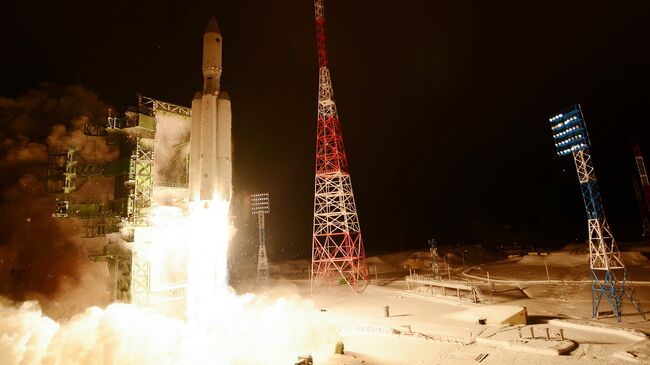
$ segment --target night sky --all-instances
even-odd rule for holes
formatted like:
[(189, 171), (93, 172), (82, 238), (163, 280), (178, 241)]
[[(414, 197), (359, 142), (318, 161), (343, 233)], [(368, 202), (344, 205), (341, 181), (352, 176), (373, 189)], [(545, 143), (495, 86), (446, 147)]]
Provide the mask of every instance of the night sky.
[[(441, 243), (519, 243), (545, 247), (585, 240), (586, 219), (572, 158), (556, 157), (547, 118), (575, 102), (582, 105), (593, 146), (593, 153), (607, 215), (618, 239), (625, 241), (640, 239), (641, 226), (631, 181), (635, 172), (629, 138), (634, 137), (642, 144), (649, 165), (650, 3), (646, 1), (511, 1), (363, 1), (327, 0), (325, 5), (330, 67), (367, 252), (425, 247), (427, 238), (435, 238)], [(83, 85), (121, 112), (134, 103), (136, 93), (188, 106), (194, 93), (202, 87), (201, 64), (202, 33), (210, 15), (217, 16), (224, 38), (222, 89), (231, 95), (233, 113), (235, 194), (270, 191), (272, 211), (267, 224), (270, 258), (309, 256), (311, 244), (317, 89), (318, 81), (313, 5), (309, 0), (254, 1), (246, 0), (216, 1), (119, 1), (13, 2), (4, 5), (0, 31), (0, 96), (15, 98), (45, 82)]]

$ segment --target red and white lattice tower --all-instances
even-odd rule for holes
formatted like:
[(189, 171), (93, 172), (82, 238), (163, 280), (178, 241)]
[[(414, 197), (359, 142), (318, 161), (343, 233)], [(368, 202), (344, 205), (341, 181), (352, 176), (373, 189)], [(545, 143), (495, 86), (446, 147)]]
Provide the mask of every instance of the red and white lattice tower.
[(368, 284), (368, 273), (360, 226), (355, 203), (348, 164), (343, 142), (340, 123), (337, 113), (327, 60), (323, 0), (314, 0), (315, 7), (319, 68), (319, 86), (317, 132), (316, 164), (313, 231), (311, 284), (312, 290), (326, 280), (334, 277), (340, 277), (357, 293), (361, 292)]

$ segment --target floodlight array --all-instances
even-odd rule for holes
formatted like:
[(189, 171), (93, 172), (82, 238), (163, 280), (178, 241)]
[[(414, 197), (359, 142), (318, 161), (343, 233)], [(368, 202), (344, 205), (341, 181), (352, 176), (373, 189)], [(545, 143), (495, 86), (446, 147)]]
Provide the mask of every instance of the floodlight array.
[(567, 155), (571, 153), (589, 148), (590, 143), (587, 135), (586, 128), (582, 113), (579, 105), (574, 105), (566, 110), (550, 118), (549, 120), (553, 134), (557, 154), (561, 156)]
[(251, 214), (257, 214), (261, 213), (268, 214), (270, 213), (269, 194), (267, 193), (261, 193), (257, 194), (251, 194)]

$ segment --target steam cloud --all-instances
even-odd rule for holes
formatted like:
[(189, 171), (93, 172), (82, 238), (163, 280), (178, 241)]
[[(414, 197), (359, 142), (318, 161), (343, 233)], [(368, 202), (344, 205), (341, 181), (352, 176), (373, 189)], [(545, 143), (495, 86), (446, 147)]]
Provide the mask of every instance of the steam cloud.
[[(44, 193), (44, 174), (47, 162), (47, 149), (64, 149), (71, 143), (76, 143), (81, 157), (88, 161), (106, 161), (116, 158), (119, 152), (112, 146), (107, 145), (103, 138), (83, 136), (83, 126), (87, 121), (104, 121), (107, 106), (93, 92), (77, 85), (65, 86), (46, 83), (16, 98), (0, 97), (0, 170), (4, 173), (0, 183), (0, 228), (3, 233), (0, 237), (0, 295), (16, 301), (38, 299), (50, 313), (59, 316), (70, 315), (73, 310), (86, 308), (81, 304), (71, 307), (66, 305), (77, 301), (76, 295), (82, 289), (103, 288), (103, 281), (97, 284), (98, 272), (94, 269), (86, 270), (90, 265), (85, 248), (77, 237), (81, 236), (81, 228), (78, 222), (63, 225), (51, 216), (54, 209), (54, 195)], [(86, 296), (92, 296), (100, 291), (96, 289), (86, 291)]]
[(188, 138), (189, 130), (189, 124), (175, 114), (159, 111), (156, 115), (156, 130), (155, 163), (156, 167), (154, 180), (169, 183), (179, 183), (186, 167), (184, 160), (187, 156), (187, 151), (182, 151), (179, 147), (180, 143)]
[[(89, 241), (78, 239), (82, 229), (80, 221), (66, 220), (64, 224), (52, 217), (54, 196), (45, 193), (43, 181), (48, 149), (64, 149), (71, 143), (77, 145), (80, 156), (87, 161), (110, 161), (120, 153), (101, 138), (84, 136), (82, 129), (86, 122), (103, 120), (107, 107), (94, 93), (79, 86), (63, 86), (44, 84), (16, 99), (0, 98), (0, 168), (4, 175), (0, 182), (0, 279), (0, 364), (14, 365), (61, 364), (71, 365), (102, 364), (291, 364), (301, 355), (312, 353), (315, 358), (325, 359), (332, 351), (338, 335), (334, 327), (324, 320), (311, 303), (291, 294), (275, 299), (265, 296), (257, 297), (251, 294), (240, 296), (227, 292), (220, 296), (207, 321), (199, 326), (134, 305), (110, 304), (103, 309), (94, 305), (107, 305), (104, 266), (94, 264), (87, 258)], [(186, 130), (162, 123), (161, 130), (167, 149), (175, 152), (160, 157), (164, 167), (177, 156), (175, 147)], [(171, 166), (165, 173), (174, 175)]]
[(58, 323), (44, 316), (36, 303), (26, 302), (19, 306), (0, 303), (0, 360), (1, 364), (68, 364), (72, 365), (113, 364), (135, 364), (139, 365), (156, 364), (293, 364), (299, 355), (310, 353), (321, 359), (326, 358), (332, 351), (338, 335), (334, 327), (321, 319), (312, 304), (295, 297), (275, 299), (250, 295), (242, 296), (228, 294), (223, 297), (222, 305), (216, 309), (217, 319), (205, 330), (199, 330), (179, 320), (163, 316), (147, 309), (125, 304), (113, 304), (104, 309), (93, 307), (63, 323)]

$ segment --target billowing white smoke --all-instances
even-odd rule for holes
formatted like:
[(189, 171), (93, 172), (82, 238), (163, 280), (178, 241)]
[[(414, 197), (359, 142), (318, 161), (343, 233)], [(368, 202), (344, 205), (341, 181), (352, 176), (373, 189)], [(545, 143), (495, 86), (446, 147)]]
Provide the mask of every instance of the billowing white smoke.
[(187, 151), (183, 151), (180, 147), (181, 143), (187, 139), (190, 125), (189, 118), (158, 110), (156, 113), (156, 131), (154, 151), (155, 164), (154, 177), (154, 181), (164, 183), (179, 183), (186, 168), (185, 160)]
[[(132, 365), (221, 364), (293, 364), (299, 355), (311, 354), (317, 359), (325, 359), (332, 353), (338, 334), (333, 325), (328, 323), (310, 302), (301, 299), (295, 295), (287, 295), (278, 299), (259, 297), (250, 294), (238, 296), (227, 287), (227, 252), (231, 229), (228, 219), (228, 203), (221, 201), (199, 202), (191, 208), (189, 216), (180, 216), (178, 210), (171, 207), (158, 207), (151, 217), (153, 221), (151, 236), (158, 256), (152, 257), (152, 267), (158, 264), (172, 271), (179, 269), (168, 264), (179, 248), (189, 245), (187, 304), (187, 321), (164, 315), (147, 308), (125, 304), (112, 304), (104, 309), (92, 307), (64, 322), (57, 322), (43, 315), (37, 302), (14, 304), (0, 301), (0, 365), (18, 365), (63, 364), (68, 365), (119, 364)], [(174, 277), (171, 272), (165, 278)]]
[(18, 306), (0, 303), (0, 364), (7, 365), (63, 364), (70, 365), (118, 364), (122, 365), (209, 364), (293, 364), (300, 354), (312, 353), (315, 359), (325, 359), (332, 351), (337, 334), (334, 328), (319, 318), (319, 313), (311, 304), (296, 297), (272, 300), (251, 295), (239, 296), (226, 292), (220, 299), (218, 307), (212, 308), (215, 314), (209, 324), (203, 330), (177, 319), (166, 317), (150, 310), (132, 305), (113, 304), (104, 309), (93, 307), (65, 322), (58, 323), (47, 317), (43, 316), (37, 303), (26, 302)]

